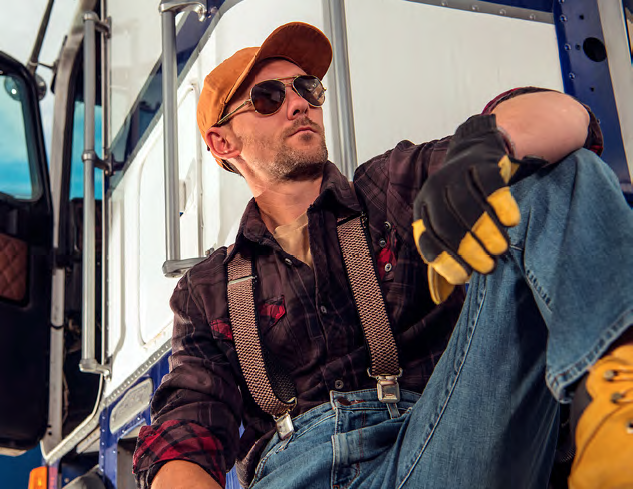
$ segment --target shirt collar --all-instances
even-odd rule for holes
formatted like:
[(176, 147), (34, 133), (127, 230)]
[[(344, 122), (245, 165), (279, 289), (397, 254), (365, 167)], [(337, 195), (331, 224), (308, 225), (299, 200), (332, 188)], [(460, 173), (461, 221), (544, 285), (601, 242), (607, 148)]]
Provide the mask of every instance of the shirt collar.
[[(361, 212), (361, 207), (349, 181), (334, 164), (328, 161), (324, 166), (323, 177), (320, 193), (309, 209), (331, 209), (338, 215), (348, 213)], [(234, 246), (227, 255), (225, 262), (231, 260), (233, 256), (250, 242), (270, 246), (274, 248), (279, 246), (266, 227), (261, 217), (260, 211), (254, 198), (252, 198), (247, 205), (241, 219)]]

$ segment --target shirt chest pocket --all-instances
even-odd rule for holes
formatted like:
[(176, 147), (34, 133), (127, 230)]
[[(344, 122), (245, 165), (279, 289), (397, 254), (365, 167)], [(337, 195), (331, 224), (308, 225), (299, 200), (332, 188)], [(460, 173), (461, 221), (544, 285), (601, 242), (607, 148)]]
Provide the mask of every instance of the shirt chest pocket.
[(286, 315), (286, 309), (284, 295), (265, 300), (261, 303), (258, 309), (259, 319), (259, 326), (262, 336), (266, 337)]

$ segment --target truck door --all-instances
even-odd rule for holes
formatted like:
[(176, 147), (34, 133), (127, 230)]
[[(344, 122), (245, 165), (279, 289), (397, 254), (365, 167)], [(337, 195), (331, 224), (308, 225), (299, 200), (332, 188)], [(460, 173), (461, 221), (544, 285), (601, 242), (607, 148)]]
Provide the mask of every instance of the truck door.
[(38, 443), (46, 430), (48, 409), (49, 330), (52, 252), (52, 209), (46, 160), (37, 93), (33, 76), (18, 62), (0, 51), (0, 448), (0, 452), (5, 453), (29, 449)]

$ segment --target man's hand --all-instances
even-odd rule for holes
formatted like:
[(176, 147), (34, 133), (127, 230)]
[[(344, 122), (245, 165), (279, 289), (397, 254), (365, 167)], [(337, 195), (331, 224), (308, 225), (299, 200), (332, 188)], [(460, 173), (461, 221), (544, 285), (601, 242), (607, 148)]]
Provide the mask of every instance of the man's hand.
[(473, 270), (485, 274), (491, 273), (495, 269), (496, 256), (503, 254), (508, 248), (509, 242), (505, 228), (517, 225), (521, 219), (519, 209), (507, 185), (517, 165), (512, 162), (507, 152), (503, 137), (496, 127), (495, 115), (481, 115), (472, 117), (458, 128), (449, 146), (444, 167), (431, 176), (423, 186), (414, 203), (413, 231), (418, 250), (429, 267), (429, 284), (432, 297), (436, 303), (442, 302), (452, 290), (453, 285), (466, 283)]
[(220, 485), (203, 469), (198, 465), (194, 463), (181, 460), (173, 460), (163, 465), (154, 478), (151, 485), (151, 489), (222, 489)]

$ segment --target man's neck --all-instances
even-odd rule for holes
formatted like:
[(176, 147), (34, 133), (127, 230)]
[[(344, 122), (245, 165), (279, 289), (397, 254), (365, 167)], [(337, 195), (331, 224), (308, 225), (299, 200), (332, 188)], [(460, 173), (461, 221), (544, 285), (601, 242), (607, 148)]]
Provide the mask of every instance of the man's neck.
[(315, 201), (320, 192), (322, 178), (320, 177), (314, 180), (278, 183), (254, 195), (258, 205), (262, 219), (270, 232), (273, 233), (278, 226), (289, 224), (293, 222), (300, 216), (307, 211), (308, 207)]

